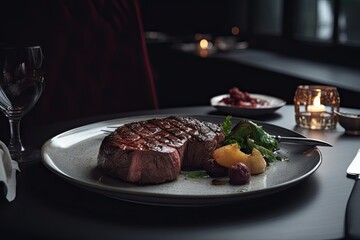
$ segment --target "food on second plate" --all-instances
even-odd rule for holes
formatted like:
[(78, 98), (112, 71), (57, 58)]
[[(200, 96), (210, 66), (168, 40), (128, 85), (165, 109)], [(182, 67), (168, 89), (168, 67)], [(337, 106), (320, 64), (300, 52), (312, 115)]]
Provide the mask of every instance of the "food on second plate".
[(244, 92), (239, 90), (237, 87), (234, 87), (229, 90), (229, 97), (226, 97), (220, 100), (220, 102), (225, 104), (228, 105), (240, 107), (245, 108), (257, 108), (267, 106), (269, 105), (269, 102), (265, 100), (252, 97), (251, 96), (248, 92)]
[(156, 184), (171, 181), (177, 178), (183, 168), (202, 168), (203, 162), (209, 159), (213, 150), (219, 147), (223, 142), (225, 135), (219, 125), (208, 122), (204, 122), (191, 117), (171, 116), (166, 118), (159, 118), (125, 124), (104, 138), (100, 146), (98, 157), (98, 165), (104, 172), (108, 174), (129, 182), (144, 184)]

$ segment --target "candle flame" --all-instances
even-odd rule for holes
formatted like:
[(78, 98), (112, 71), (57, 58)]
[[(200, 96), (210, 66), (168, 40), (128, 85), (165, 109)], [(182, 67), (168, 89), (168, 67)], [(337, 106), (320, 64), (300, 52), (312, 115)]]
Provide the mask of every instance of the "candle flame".
[(326, 111), (325, 106), (321, 104), (321, 92), (320, 90), (317, 94), (317, 95), (313, 100), (313, 105), (311, 105), (307, 106), (307, 111), (311, 113), (312, 115), (321, 113)]
[(321, 104), (321, 100), (320, 102), (321, 98), (321, 92), (318, 92), (317, 96), (314, 98), (313, 103), (314, 106), (320, 106)]
[(202, 39), (202, 41), (201, 39), (199, 44), (201, 49), (207, 49), (209, 45), (208, 41), (206, 39)]

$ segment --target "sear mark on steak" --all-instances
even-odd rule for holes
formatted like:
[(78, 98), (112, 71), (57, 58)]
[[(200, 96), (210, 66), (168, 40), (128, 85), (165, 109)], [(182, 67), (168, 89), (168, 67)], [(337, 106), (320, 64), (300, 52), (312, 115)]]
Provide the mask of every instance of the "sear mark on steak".
[(204, 122), (191, 117), (171, 116), (166, 118), (157, 118), (125, 124), (104, 138), (99, 148), (98, 161), (98, 165), (106, 173), (110, 175), (121, 179), (125, 181), (142, 184), (156, 184), (171, 181), (176, 179), (182, 169), (201, 169), (204, 161), (208, 160), (213, 150), (219, 146), (224, 139), (224, 134), (218, 125), (208, 122)]

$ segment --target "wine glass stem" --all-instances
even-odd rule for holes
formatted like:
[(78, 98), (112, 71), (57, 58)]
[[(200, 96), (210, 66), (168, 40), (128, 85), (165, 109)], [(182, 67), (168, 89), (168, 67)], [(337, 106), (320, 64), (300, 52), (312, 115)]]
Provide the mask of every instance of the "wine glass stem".
[(20, 119), (22, 118), (9, 118), (10, 130), (10, 140), (8, 148), (12, 158), (14, 159), (12, 160), (16, 160), (21, 157), (21, 152), (24, 151), (24, 148), (21, 141), (20, 132)]

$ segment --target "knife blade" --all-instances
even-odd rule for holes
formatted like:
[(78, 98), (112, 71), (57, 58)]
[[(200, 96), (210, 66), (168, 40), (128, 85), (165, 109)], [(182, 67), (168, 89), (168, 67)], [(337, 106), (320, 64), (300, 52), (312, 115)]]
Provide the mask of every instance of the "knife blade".
[(352, 190), (346, 206), (346, 231), (347, 239), (360, 239), (360, 185), (360, 181), (358, 181), (360, 178), (360, 147), (355, 157), (347, 169), (347, 175), (355, 177), (355, 183)]
[(297, 137), (276, 136), (275, 136), (273, 136), (280, 144), (280, 142), (285, 143), (296, 143), (305, 145), (322, 146), (326, 146), (331, 147), (333, 146), (329, 143), (321, 140), (311, 138)]

